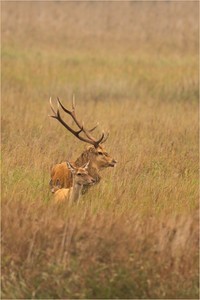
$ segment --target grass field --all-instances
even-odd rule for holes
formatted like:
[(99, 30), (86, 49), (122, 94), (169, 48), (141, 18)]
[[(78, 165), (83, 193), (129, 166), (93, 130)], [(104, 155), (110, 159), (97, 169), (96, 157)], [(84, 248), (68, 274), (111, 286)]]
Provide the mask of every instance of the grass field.
[[(199, 299), (199, 261), (198, 248), (199, 244), (198, 183), (198, 109), (199, 89), (198, 66), (198, 2), (108, 2), (4, 2), (2, 4), (2, 126), (1, 130), (2, 210), (2, 262), (1, 299), (114, 299), (142, 299)], [(66, 160), (75, 160), (86, 147), (50, 117), (49, 97), (55, 98), (59, 96), (65, 106), (71, 107), (72, 92), (76, 94), (77, 112), (89, 127), (99, 121), (101, 129), (108, 130), (110, 135), (105, 147), (118, 162), (116, 168), (102, 171), (102, 181), (85, 194), (79, 204), (65, 209), (53, 206), (48, 184), (51, 165)]]

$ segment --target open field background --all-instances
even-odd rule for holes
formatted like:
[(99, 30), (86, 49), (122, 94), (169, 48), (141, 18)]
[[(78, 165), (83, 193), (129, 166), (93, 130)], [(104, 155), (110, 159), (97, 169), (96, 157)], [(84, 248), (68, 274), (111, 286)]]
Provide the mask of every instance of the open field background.
[[(199, 266), (198, 247), (198, 100), (199, 96), (198, 69), (198, 2), (128, 2), (124, 3), (86, 2), (4, 2), (2, 4), (2, 212), (2, 299), (117, 298), (177, 298), (198, 299)], [(68, 159), (75, 160), (85, 146), (68, 133), (54, 120), (47, 117), (50, 112), (48, 99), (59, 96), (65, 106), (71, 107), (72, 92), (75, 92), (78, 113), (90, 127), (99, 120), (101, 128), (111, 133), (105, 147), (118, 162), (117, 168), (102, 171), (102, 182), (85, 194), (80, 204), (66, 209), (53, 207), (48, 185), (50, 168), (53, 164)]]

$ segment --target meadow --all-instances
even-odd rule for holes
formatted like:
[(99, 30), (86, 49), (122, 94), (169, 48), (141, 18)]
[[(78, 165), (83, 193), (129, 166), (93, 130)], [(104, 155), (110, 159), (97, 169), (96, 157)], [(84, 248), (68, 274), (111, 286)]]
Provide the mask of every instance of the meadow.
[[(1, 299), (171, 299), (199, 299), (199, 213), (198, 190), (199, 177), (198, 168), (198, 102), (199, 98), (198, 57), (198, 2), (105, 2), (10, 2), (2, 1), (2, 57), (1, 154), (1, 230), (2, 236), (1, 259)], [(81, 202), (66, 208), (53, 206), (49, 185), (51, 167), (56, 163), (77, 158), (87, 145), (75, 138), (56, 121), (48, 117), (51, 112), (48, 99), (59, 97), (65, 106), (70, 108), (73, 92), (76, 98), (77, 114), (90, 127), (100, 122), (98, 134), (103, 130), (111, 133), (104, 147), (118, 162), (116, 167), (101, 171), (102, 181), (83, 196)], [(66, 117), (71, 126), (76, 126)]]

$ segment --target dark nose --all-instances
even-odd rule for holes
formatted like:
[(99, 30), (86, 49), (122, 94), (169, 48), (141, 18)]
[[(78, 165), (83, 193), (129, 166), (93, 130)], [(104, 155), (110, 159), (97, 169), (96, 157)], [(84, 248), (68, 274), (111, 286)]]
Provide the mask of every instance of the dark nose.
[(93, 179), (92, 177), (91, 182), (93, 182), (94, 184), (95, 180), (94, 177)]

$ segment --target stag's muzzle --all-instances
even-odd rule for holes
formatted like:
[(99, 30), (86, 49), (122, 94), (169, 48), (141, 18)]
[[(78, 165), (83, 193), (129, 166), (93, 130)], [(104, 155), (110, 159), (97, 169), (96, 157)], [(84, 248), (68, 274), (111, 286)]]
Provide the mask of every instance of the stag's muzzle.
[(117, 162), (114, 158), (109, 165), (110, 167), (114, 167), (116, 164)]

